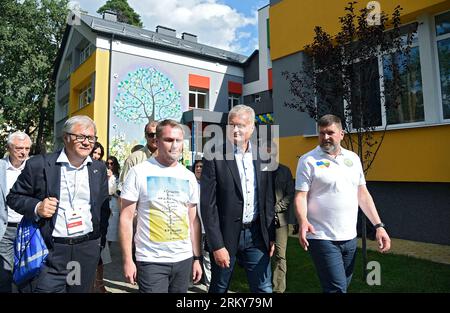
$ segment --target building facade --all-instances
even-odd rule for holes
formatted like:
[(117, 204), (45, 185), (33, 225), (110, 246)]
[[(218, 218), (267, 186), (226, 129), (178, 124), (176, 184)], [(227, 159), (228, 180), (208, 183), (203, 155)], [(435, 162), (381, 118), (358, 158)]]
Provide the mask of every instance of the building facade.
[[(184, 33), (178, 38), (175, 30), (159, 25), (155, 32), (116, 22), (114, 14), (106, 13), (102, 19), (84, 14), (74, 16), (71, 24), (67, 27), (55, 68), (56, 85), (55, 134), (60, 134), (63, 124), (68, 117), (81, 114), (90, 116), (97, 124), (99, 140), (109, 152), (121, 161), (125, 159), (134, 145), (145, 143), (143, 128), (148, 121), (170, 118), (180, 121), (185, 112), (193, 111), (207, 122), (216, 122), (222, 120), (221, 114), (228, 112), (233, 104), (242, 103), (243, 84), (245, 56), (204, 45), (198, 43), (195, 35)], [(56, 147), (62, 143), (60, 138), (55, 138)], [(191, 142), (187, 141), (186, 145), (188, 150)]]
[[(407, 73), (407, 78), (413, 81), (395, 119), (388, 119), (381, 103), (378, 108), (382, 123), (380, 130), (388, 123), (386, 136), (374, 163), (367, 175), (368, 184), (380, 212), (391, 236), (398, 238), (450, 245), (450, 164), (447, 160), (447, 155), (450, 151), (450, 7), (450, 2), (442, 0), (411, 0), (383, 1), (377, 2), (382, 11), (391, 14), (397, 4), (402, 7), (402, 24), (406, 27), (415, 27), (416, 36), (411, 49), (411, 56), (418, 66)], [(314, 1), (272, 0), (270, 4), (270, 46), (273, 75), (273, 110), (276, 124), (280, 124), (280, 156), (281, 162), (288, 165), (294, 174), (300, 156), (313, 148), (317, 145), (316, 122), (305, 113), (301, 113), (287, 107), (285, 103), (292, 99), (289, 89), (289, 84), (282, 73), (286, 71), (292, 72), (300, 70), (304, 59), (304, 47), (313, 40), (315, 26), (320, 25), (329, 34), (337, 34), (340, 26), (338, 17), (345, 15), (344, 9), (348, 1), (344, 0), (333, 1), (321, 0)], [(375, 65), (383, 72), (383, 57), (379, 57)], [(358, 1), (356, 8), (366, 7), (369, 1)]]

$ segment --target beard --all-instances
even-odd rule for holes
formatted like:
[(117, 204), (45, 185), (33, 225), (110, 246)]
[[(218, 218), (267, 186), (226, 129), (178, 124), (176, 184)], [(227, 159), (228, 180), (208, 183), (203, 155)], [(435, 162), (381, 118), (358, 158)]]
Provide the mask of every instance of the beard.
[(337, 151), (339, 147), (339, 145), (331, 142), (320, 143), (320, 147), (325, 153), (329, 154), (333, 153)]

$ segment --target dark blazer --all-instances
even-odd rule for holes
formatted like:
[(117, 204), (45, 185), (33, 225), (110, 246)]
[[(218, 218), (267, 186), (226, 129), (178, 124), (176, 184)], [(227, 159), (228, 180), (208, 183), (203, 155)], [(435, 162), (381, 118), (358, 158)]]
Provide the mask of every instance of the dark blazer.
[[(242, 228), (243, 205), (244, 201), (239, 172), (233, 150), (227, 153), (224, 146), (223, 153), (217, 154), (214, 158), (206, 153), (203, 159), (203, 166), (201, 180), (201, 213), (206, 235), (208, 247), (211, 252), (219, 249), (225, 247), (231, 255), (235, 255), (238, 248), (240, 232)], [(274, 209), (274, 197), (272, 172), (261, 170), (261, 161), (258, 155), (253, 162), (255, 168), (257, 187), (261, 232), (268, 251), (270, 246), (269, 243), (275, 240)], [(252, 150), (255, 156), (256, 149)]]
[[(47, 197), (54, 197), (60, 200), (61, 168), (61, 164), (57, 163), (56, 161), (61, 151), (55, 153), (35, 156), (27, 160), (25, 167), (10, 191), (7, 197), (7, 203), (10, 208), (21, 214), (30, 218), (35, 218), (34, 210), (37, 204)], [(105, 163), (94, 160), (87, 165), (88, 170), (93, 231), (90, 237), (95, 238), (102, 237), (102, 245), (104, 245), (110, 212), (106, 168)], [(56, 222), (57, 212), (50, 218), (42, 218), (39, 222), (41, 233), (49, 249), (53, 247), (52, 233)]]

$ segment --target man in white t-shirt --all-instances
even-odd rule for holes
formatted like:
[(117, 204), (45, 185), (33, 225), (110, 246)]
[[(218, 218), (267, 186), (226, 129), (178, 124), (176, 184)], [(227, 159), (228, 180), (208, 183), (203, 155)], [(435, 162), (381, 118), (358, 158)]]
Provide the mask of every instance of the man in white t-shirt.
[[(197, 181), (194, 174), (177, 162), (182, 151), (184, 134), (182, 126), (173, 120), (164, 120), (156, 127), (156, 142), (159, 154), (133, 167), (128, 174), (123, 186), (121, 195), (122, 201), (119, 229), (120, 242), (122, 250), (124, 275), (127, 281), (133, 284), (137, 282), (140, 292), (163, 293), (187, 293), (191, 272), (194, 283), (198, 282), (202, 277), (200, 237), (201, 239), (200, 223), (197, 213), (196, 205), (199, 201)], [(137, 224), (135, 237), (136, 255), (136, 265), (132, 258), (132, 247), (133, 217), (137, 209)]]
[(341, 147), (340, 143), (344, 137), (341, 121), (339, 117), (329, 114), (323, 116), (318, 120), (319, 134), (319, 146), (301, 157), (298, 163), (296, 177), (296, 194), (295, 199), (296, 215), (300, 226), (299, 237), (300, 244), (304, 249), (309, 251), (315, 265), (323, 291), (328, 293), (337, 292), (346, 292), (352, 277), (357, 246), (356, 231), (358, 205), (373, 224), (376, 230), (376, 238), (381, 252), (388, 252), (391, 244), (390, 239), (378, 214), (372, 198), (367, 188), (360, 160), (356, 154)]

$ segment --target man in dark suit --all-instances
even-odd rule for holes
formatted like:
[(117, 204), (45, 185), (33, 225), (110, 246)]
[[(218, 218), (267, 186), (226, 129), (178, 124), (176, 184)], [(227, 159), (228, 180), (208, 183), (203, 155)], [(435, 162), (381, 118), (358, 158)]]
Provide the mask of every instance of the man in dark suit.
[(271, 172), (267, 171), (267, 164), (262, 164), (256, 146), (249, 142), (254, 129), (255, 112), (250, 107), (243, 105), (237, 105), (229, 112), (227, 132), (228, 140), (224, 152), (205, 153), (201, 181), (201, 212), (212, 262), (211, 267), (212, 276), (209, 292), (214, 293), (220, 293), (227, 292), (236, 260), (246, 271), (251, 292), (272, 292), (270, 258), (274, 250), (275, 231), (274, 222), (274, 199)]
[(41, 268), (39, 275), (26, 286), (22, 286), (22, 291), (41, 292), (89, 292), (93, 282), (100, 254), (100, 246), (104, 246), (109, 214), (108, 188), (107, 181), (106, 168), (103, 162), (92, 160), (89, 155), (97, 139), (96, 134), (96, 127), (93, 121), (87, 116), (74, 116), (66, 121), (63, 128), (64, 149), (60, 152), (36, 156), (27, 161), (26, 165), (7, 197), (7, 204), (15, 211), (29, 218), (35, 219), (39, 223), (41, 232), (49, 251), (47, 259)]

